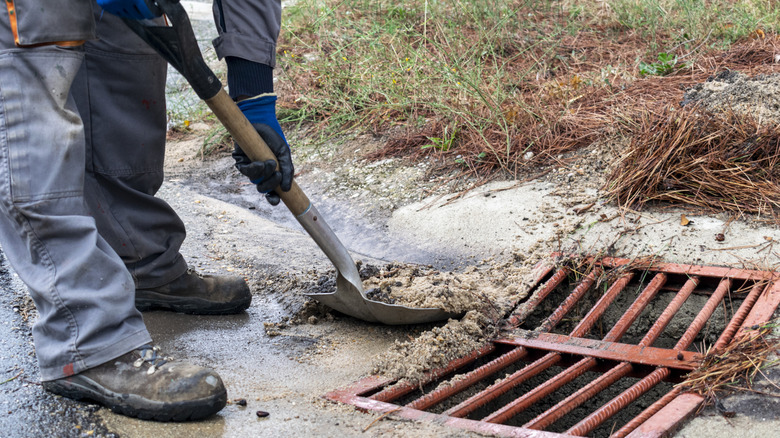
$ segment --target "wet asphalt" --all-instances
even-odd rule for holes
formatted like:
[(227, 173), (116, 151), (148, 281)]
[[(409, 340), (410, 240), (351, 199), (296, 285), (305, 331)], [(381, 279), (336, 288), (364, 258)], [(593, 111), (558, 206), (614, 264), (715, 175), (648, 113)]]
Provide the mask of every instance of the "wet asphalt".
[(0, 354), (0, 435), (10, 438), (19, 437), (74, 437), (89, 436), (116, 437), (114, 433), (110, 433), (95, 414), (98, 407), (61, 398), (45, 392), (39, 382), (39, 370), (32, 343), (32, 335), (29, 323), (25, 321), (22, 315), (30, 309), (25, 286), (10, 269), (4, 255), (0, 252), (0, 287), (3, 291), (0, 295), (0, 344), (2, 348)]

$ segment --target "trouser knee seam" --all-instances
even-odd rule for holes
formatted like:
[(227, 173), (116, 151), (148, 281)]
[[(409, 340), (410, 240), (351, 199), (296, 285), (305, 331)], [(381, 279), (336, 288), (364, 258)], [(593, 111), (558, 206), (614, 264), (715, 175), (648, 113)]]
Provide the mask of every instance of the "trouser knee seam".
[[(70, 335), (69, 349), (74, 356), (74, 362), (84, 362), (76, 346), (76, 340), (78, 336), (78, 326), (75, 318), (71, 311), (63, 302), (54, 284), (51, 284), (46, 290), (40, 292), (47, 294), (49, 298), (59, 310), (64, 312), (67, 318)], [(17, 208), (13, 208), (12, 212), (20, 225), (21, 230), (31, 239), (31, 246), (36, 249), (40, 256), (43, 265), (52, 277), (53, 265), (47, 248), (37, 236), (31, 226), (29, 226), (27, 218)]]

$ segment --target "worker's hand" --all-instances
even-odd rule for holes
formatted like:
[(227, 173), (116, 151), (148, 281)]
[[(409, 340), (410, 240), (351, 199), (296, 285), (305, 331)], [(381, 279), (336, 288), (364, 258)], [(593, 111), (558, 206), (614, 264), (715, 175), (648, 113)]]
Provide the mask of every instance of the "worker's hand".
[(140, 20), (145, 19), (152, 19), (162, 15), (161, 9), (155, 4), (153, 0), (97, 0), (97, 4), (106, 11), (123, 18)]
[(253, 161), (243, 152), (238, 144), (234, 145), (233, 157), (236, 162), (236, 168), (256, 185), (259, 192), (264, 193), (268, 202), (272, 205), (278, 205), (280, 199), (279, 194), (274, 190), (278, 187), (285, 192), (290, 190), (294, 173), (294, 168), (291, 157), (290, 150), (276, 116), (275, 106), (276, 94), (265, 94), (257, 97), (240, 101), (238, 106), (260, 135), (274, 154), (278, 160)]

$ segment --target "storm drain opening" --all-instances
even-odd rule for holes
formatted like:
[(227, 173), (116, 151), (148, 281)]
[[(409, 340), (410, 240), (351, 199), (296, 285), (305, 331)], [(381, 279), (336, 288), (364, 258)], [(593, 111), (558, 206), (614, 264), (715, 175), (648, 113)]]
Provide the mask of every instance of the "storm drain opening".
[(608, 257), (589, 260), (587, 273), (569, 266), (544, 266), (530, 295), (505, 321), (499, 339), (439, 369), (429, 371), (422, 383), (396, 382), (375, 375), (324, 396), (331, 400), (350, 404), (359, 408), (501, 436), (598, 436), (631, 437), (664, 436), (674, 431), (702, 405), (704, 398), (675, 386), (702, 363), (706, 353), (722, 351), (734, 340), (749, 333), (754, 326), (768, 322), (780, 302), (780, 282), (773, 272), (715, 267), (643, 262)]

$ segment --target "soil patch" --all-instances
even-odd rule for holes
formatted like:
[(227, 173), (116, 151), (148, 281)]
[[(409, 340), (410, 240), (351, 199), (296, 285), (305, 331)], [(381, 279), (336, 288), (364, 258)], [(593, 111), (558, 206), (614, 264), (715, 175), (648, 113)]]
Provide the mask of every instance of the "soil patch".
[(696, 85), (685, 93), (682, 105), (695, 104), (713, 113), (733, 113), (743, 116), (748, 116), (756, 120), (759, 124), (774, 125), (780, 124), (780, 74), (761, 74), (751, 77), (741, 72), (726, 70), (708, 78), (706, 82)]
[(451, 319), (445, 325), (431, 329), (409, 342), (396, 342), (390, 349), (377, 360), (373, 373), (383, 375), (389, 378), (417, 382), (423, 378), (426, 371), (445, 366), (451, 361), (462, 357), (491, 341), (498, 331), (497, 320), (489, 318), (484, 314), (475, 310), (469, 312), (459, 320)]
[[(446, 365), (453, 360), (460, 358), (489, 342), (497, 335), (500, 321), (513, 310), (528, 294), (535, 283), (537, 273), (530, 267), (534, 264), (513, 262), (497, 263), (487, 262), (483, 268), (471, 267), (462, 272), (438, 272), (424, 267), (394, 266), (392, 270), (384, 270), (364, 281), (364, 285), (377, 285), (383, 296), (398, 297), (401, 303), (438, 307), (452, 310), (458, 308), (467, 311), (461, 319), (451, 319), (444, 324), (423, 332), (418, 337), (396, 342), (388, 351), (377, 358), (373, 372), (392, 379), (416, 382), (423, 378), (425, 372)], [(539, 257), (530, 257), (538, 262)]]

